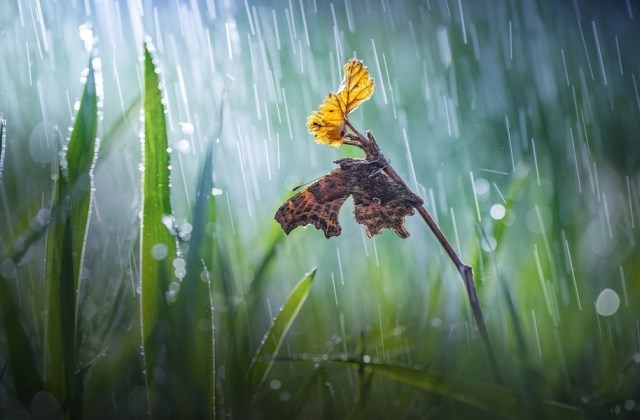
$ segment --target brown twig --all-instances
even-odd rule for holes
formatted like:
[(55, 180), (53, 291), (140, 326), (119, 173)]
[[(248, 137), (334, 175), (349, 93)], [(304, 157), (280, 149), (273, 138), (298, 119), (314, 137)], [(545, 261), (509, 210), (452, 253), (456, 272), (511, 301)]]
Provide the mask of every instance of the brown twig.
[[(460, 258), (438, 225), (428, 212), (424, 206), (418, 206), (417, 211), (431, 230), (457, 269), (464, 283), (472, 310), (473, 316), (483, 341), (496, 382), (501, 385), (504, 383), (488, 332), (477, 294), (474, 281), (472, 267), (464, 263)], [(344, 136), (349, 139), (343, 143), (358, 147), (363, 150), (367, 158), (378, 157), (383, 159), (385, 163), (384, 171), (390, 177), (397, 182), (403, 184), (406, 188), (410, 190), (406, 183), (393, 168), (383, 155), (375, 139), (370, 131), (366, 131), (366, 137), (363, 135), (345, 117), (345, 124), (354, 134), (348, 133)]]

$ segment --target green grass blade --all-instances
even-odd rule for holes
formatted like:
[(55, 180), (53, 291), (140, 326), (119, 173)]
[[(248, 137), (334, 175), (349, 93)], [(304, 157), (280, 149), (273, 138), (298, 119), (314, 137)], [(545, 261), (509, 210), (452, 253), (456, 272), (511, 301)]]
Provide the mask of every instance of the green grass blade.
[(260, 295), (265, 285), (266, 277), (266, 272), (269, 265), (275, 258), (278, 247), (283, 241), (286, 236), (278, 224), (271, 224), (266, 234), (267, 238), (267, 249), (259, 263), (254, 271), (254, 279), (251, 285), (251, 290)]
[(335, 397), (331, 391), (331, 386), (324, 364), (314, 365), (314, 369), (298, 387), (295, 395), (292, 399), (289, 409), (285, 418), (291, 419), (304, 417), (305, 406), (316, 398), (320, 397), (320, 407), (315, 408), (318, 413), (322, 412), (321, 418), (328, 419), (337, 418), (335, 411), (336, 402)]
[(85, 244), (92, 199), (92, 177), (98, 145), (96, 139), (98, 120), (95, 72), (90, 62), (87, 77), (69, 143), (59, 169), (60, 176), (55, 186), (52, 207), (61, 209), (49, 227), (47, 234), (46, 264), (47, 300), (47, 312), (45, 337), (44, 374), (46, 388), (70, 411), (77, 414), (81, 413), (80, 400), (74, 396), (75, 373), (77, 369), (77, 355), (79, 346), (77, 322), (77, 297), (81, 279)]
[(140, 323), (142, 342), (144, 353), (144, 369), (146, 375), (147, 386), (154, 386), (152, 360), (163, 343), (155, 338), (151, 341), (150, 337), (160, 313), (166, 304), (164, 300), (164, 293), (168, 291), (170, 275), (172, 271), (172, 261), (176, 254), (176, 240), (162, 220), (172, 215), (170, 203), (170, 179), (168, 145), (165, 116), (158, 73), (151, 55), (152, 46), (147, 42), (144, 46), (144, 128), (143, 156), (144, 168), (142, 182), (142, 214), (140, 240), (141, 290), (140, 294), (141, 316)]
[[(64, 246), (65, 237), (65, 225), (68, 218), (64, 215), (52, 221), (47, 232), (46, 261), (46, 279), (47, 287), (46, 291), (47, 307), (45, 323), (44, 348), (44, 380), (46, 389), (62, 402), (67, 399), (67, 391), (64, 370), (64, 357), (62, 312), (71, 308), (62, 306), (62, 289), (74, 281), (72, 269), (67, 273), (62, 272), (63, 249), (68, 250), (71, 246)], [(54, 189), (53, 207), (57, 206), (63, 194), (62, 180), (58, 179)]]
[[(411, 385), (427, 391), (433, 392), (490, 413), (508, 418), (522, 418), (523, 413), (530, 413), (530, 401), (506, 388), (499, 386), (466, 379), (452, 377), (433, 372), (395, 365), (376, 363), (368, 363), (365, 369), (385, 376), (395, 381)], [(575, 407), (559, 404), (545, 400), (543, 410), (550, 418), (582, 418), (582, 411)]]
[[(93, 171), (98, 153), (99, 144), (96, 140), (98, 121), (98, 98), (96, 90), (95, 71), (90, 62), (85, 87), (78, 112), (75, 121), (66, 153), (67, 175), (64, 179), (68, 193), (78, 198), (72, 200), (71, 213), (71, 225), (73, 264), (73, 270), (75, 278), (75, 290), (81, 289), (82, 271), (87, 233), (93, 199)], [(78, 318), (76, 313), (74, 318)]]
[(0, 184), (2, 184), (4, 168), (4, 163), (6, 147), (6, 120), (0, 115)]
[(99, 155), (99, 159), (103, 161), (107, 160), (111, 155), (117, 152), (121, 152), (121, 150), (126, 144), (125, 140), (129, 138), (129, 134), (126, 130), (134, 130), (133, 125), (139, 118), (139, 112), (143, 100), (142, 93), (138, 93), (136, 97), (132, 99), (123, 113), (110, 127), (105, 133), (101, 145)]
[(7, 279), (0, 277), (0, 328), (5, 338), (7, 354), (0, 359), (0, 364), (4, 364), (7, 360), (11, 367), (13, 383), (18, 400), (27, 407), (35, 393), (43, 389), (43, 383), (37, 368), (38, 364), (29, 337), (22, 321), (22, 314), (13, 295), (10, 290)]
[[(288, 331), (300, 310), (308, 295), (317, 269), (315, 268), (302, 278), (294, 288), (288, 297), (263, 340), (255, 355), (250, 367), (250, 372), (255, 392), (259, 389), (269, 372)], [(266, 363), (255, 363), (262, 360), (266, 360)]]
[(200, 278), (205, 268), (209, 274), (211, 267), (203, 267), (204, 252), (209, 248), (203, 244), (212, 239), (205, 234), (208, 223), (213, 223), (214, 214), (209, 211), (214, 205), (211, 191), (213, 187), (212, 171), (213, 167), (213, 150), (211, 142), (208, 147), (196, 193), (196, 199), (193, 213), (190, 249), (187, 260), (187, 276), (183, 284), (182, 290), (183, 298), (181, 302), (183, 309), (188, 312), (186, 318), (194, 327), (189, 331), (184, 344), (188, 351), (192, 378), (197, 382), (197, 391), (200, 395), (196, 396), (203, 408), (201, 414), (207, 418), (213, 418), (215, 414), (215, 346), (212, 285), (210, 273), (206, 279)]
[(175, 255), (175, 240), (162, 219), (171, 215), (170, 196), (170, 175), (169, 168), (170, 160), (167, 152), (168, 142), (166, 131), (166, 123), (158, 75), (148, 45), (145, 43), (144, 52), (144, 137), (144, 171), (142, 183), (143, 188), (142, 195), (143, 205), (141, 227), (141, 278), (142, 282), (141, 299), (141, 318), (143, 338), (146, 338), (153, 327), (161, 301), (161, 291), (166, 290), (159, 281), (169, 273), (171, 265), (170, 258)]
[(267, 249), (254, 271), (254, 278), (247, 293), (248, 299), (256, 299), (263, 295), (263, 291), (267, 284), (268, 278), (266, 275), (269, 265), (276, 257), (279, 244), (284, 240), (285, 236), (281, 228), (278, 224), (272, 224), (266, 234), (267, 238)]

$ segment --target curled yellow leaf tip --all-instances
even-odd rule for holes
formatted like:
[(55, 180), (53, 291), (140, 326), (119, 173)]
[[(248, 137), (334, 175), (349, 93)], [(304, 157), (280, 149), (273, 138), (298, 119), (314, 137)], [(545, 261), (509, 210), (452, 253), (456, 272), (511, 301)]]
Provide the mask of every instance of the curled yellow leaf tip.
[(327, 144), (331, 147), (338, 147), (342, 144), (346, 131), (346, 119), (349, 113), (372, 96), (374, 87), (374, 80), (369, 74), (367, 67), (359, 59), (351, 58), (344, 67), (344, 78), (337, 92), (328, 94), (318, 111), (313, 112), (307, 119), (307, 127), (310, 133), (314, 135), (316, 143)]

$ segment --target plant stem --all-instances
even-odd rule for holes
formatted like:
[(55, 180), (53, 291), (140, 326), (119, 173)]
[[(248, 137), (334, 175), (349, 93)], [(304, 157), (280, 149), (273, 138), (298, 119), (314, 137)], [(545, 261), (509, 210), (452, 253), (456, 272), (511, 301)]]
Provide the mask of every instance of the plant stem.
[[(428, 212), (424, 206), (418, 206), (416, 209), (435, 236), (457, 269), (464, 283), (472, 310), (473, 316), (484, 344), (493, 374), (497, 383), (501, 385), (504, 384), (495, 353), (492, 346), (477, 294), (473, 276), (472, 267), (463, 262), (453, 248), (451, 244), (435, 221)], [(363, 150), (367, 158), (371, 158), (380, 157), (385, 163), (384, 171), (387, 175), (397, 182), (403, 185), (410, 191), (412, 191), (401, 176), (396, 172), (382, 153), (374, 137), (370, 131), (366, 131), (366, 137), (353, 127), (349, 120), (345, 118), (345, 123), (356, 135), (346, 135), (350, 140), (346, 144), (357, 146)]]
[[(477, 294), (474, 281), (472, 267), (464, 263), (460, 258), (438, 225), (428, 212), (424, 206), (418, 206), (417, 211), (431, 230), (459, 272), (465, 285), (475, 321), (485, 346), (487, 353), (495, 379), (498, 384), (502, 385), (503, 381), (497, 361), (490, 339)], [(390, 165), (386, 166), (385, 171), (391, 178), (409, 188), (404, 181)]]

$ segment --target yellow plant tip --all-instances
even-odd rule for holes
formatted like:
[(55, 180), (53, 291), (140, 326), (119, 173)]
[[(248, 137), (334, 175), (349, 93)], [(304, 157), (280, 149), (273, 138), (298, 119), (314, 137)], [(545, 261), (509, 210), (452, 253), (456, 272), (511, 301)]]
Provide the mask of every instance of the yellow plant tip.
[(345, 134), (345, 123), (339, 100), (335, 94), (331, 93), (325, 99), (319, 111), (314, 112), (307, 118), (307, 127), (310, 133), (314, 134), (316, 142), (320, 144), (327, 144), (333, 147), (339, 147)]
[(367, 100), (372, 96), (374, 89), (374, 80), (370, 75), (366, 66), (364, 66), (362, 61), (354, 58), (351, 58), (344, 67), (344, 79), (337, 94), (344, 105), (344, 118), (352, 111), (356, 109), (361, 103)]
[(344, 67), (344, 78), (337, 93), (328, 94), (318, 111), (313, 112), (307, 119), (307, 127), (310, 133), (314, 135), (316, 143), (327, 144), (331, 147), (340, 147), (346, 132), (346, 119), (349, 113), (355, 109), (363, 102), (370, 98), (373, 93), (374, 81), (369, 74), (366, 66), (359, 59), (350, 59)]

